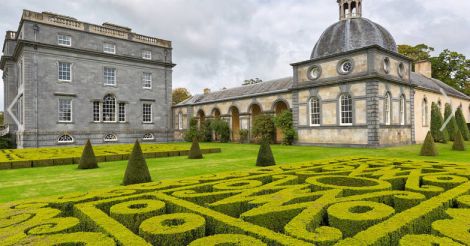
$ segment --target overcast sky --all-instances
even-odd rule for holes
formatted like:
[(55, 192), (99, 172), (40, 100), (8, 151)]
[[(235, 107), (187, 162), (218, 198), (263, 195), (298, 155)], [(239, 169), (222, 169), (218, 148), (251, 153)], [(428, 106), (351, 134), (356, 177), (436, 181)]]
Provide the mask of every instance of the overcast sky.
[[(52, 0), (3, 0), (0, 10), (0, 32), (17, 29), (23, 9), (54, 12), (74, 17), (82, 21), (98, 24), (108, 22), (131, 27), (134, 32), (157, 37), (173, 41), (173, 62), (177, 64), (173, 74), (173, 88), (186, 87), (194, 94), (199, 93), (206, 87), (213, 90), (240, 85), (244, 79), (259, 78), (265, 81), (292, 75), (290, 63), (306, 60), (320, 35), (330, 25), (338, 21), (338, 12), (336, 0), (76, 0), (72, 1)], [(363, 0), (363, 16), (380, 24), (389, 30), (399, 44), (412, 44), (425, 43), (436, 48), (437, 53), (446, 48), (460, 52), (470, 57), (470, 0)], [(3, 82), (0, 89), (0, 110), (3, 109)]]

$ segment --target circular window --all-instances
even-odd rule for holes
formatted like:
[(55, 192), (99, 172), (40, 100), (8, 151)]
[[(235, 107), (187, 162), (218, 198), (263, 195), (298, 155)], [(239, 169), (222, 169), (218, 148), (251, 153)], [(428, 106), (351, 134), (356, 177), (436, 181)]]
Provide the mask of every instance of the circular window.
[(383, 62), (383, 68), (385, 73), (388, 74), (390, 71), (390, 59), (387, 57), (386, 57)]
[(309, 68), (307, 74), (308, 79), (313, 80), (314, 80), (318, 79), (321, 75), (322, 71), (320, 66), (314, 65)]
[(405, 70), (405, 67), (403, 63), (400, 63), (398, 67), (398, 75), (402, 78), (403, 78)]
[(354, 68), (354, 64), (352, 60), (350, 59), (345, 59), (347, 60), (342, 60), (338, 65), (337, 69), (340, 74), (344, 75), (348, 74), (352, 72)]

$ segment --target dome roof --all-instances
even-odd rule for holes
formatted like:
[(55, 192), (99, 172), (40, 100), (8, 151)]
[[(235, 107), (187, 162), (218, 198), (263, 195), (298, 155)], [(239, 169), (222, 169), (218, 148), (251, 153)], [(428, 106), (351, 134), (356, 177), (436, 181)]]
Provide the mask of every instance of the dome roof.
[(326, 30), (321, 36), (319, 40), (316, 44), (311, 55), (311, 59), (319, 58), (320, 57), (339, 53), (373, 45), (378, 45), (391, 51), (397, 52), (396, 42), (390, 33), (383, 27), (365, 18), (352, 18), (348, 19), (342, 20), (327, 28)]

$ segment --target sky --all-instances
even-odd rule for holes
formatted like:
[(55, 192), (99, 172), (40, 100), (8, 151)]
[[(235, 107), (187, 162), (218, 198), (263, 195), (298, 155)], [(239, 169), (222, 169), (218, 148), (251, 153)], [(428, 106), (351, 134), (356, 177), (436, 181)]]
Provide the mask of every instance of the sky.
[[(246, 79), (260, 78), (264, 81), (291, 76), (292, 72), (291, 63), (307, 60), (317, 40), (326, 28), (339, 20), (336, 0), (76, 0), (72, 1), (50, 0), (3, 0), (0, 10), (0, 32), (17, 29), (23, 8), (39, 12), (48, 11), (70, 16), (89, 23), (100, 24), (106, 22), (131, 27), (134, 32), (173, 41), (173, 62), (177, 64), (173, 72), (173, 88), (184, 87), (189, 89), (192, 94), (201, 94), (204, 88), (209, 88), (213, 91), (238, 86)], [(470, 1), (460, 0), (372, 0), (363, 0), (363, 16), (385, 27), (394, 37), (398, 44), (416, 44), (425, 43), (436, 49), (435, 55), (447, 48), (470, 57)], [(0, 83), (0, 110), (3, 110), (3, 83)]]

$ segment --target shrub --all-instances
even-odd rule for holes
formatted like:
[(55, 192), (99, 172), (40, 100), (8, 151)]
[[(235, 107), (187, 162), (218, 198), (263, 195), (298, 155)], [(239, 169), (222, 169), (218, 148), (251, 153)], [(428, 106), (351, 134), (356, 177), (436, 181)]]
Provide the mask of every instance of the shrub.
[(224, 142), (225, 143), (230, 141), (230, 129), (229, 124), (224, 120), (220, 119), (216, 119), (211, 122), (211, 128), (214, 132), (215, 137), (216, 141)]
[(263, 140), (260, 145), (260, 149), (259, 150), (257, 159), (256, 166), (272, 166), (276, 165), (274, 157), (270, 146), (270, 142), (267, 140)]
[(463, 114), (462, 109), (460, 106), (455, 113), (455, 117), (457, 124), (458, 128), (460, 131), (465, 141), (469, 141), (470, 139), (470, 135), (468, 127), (466, 123), (465, 118)]
[(295, 140), (297, 136), (293, 123), (293, 115), (291, 111), (287, 110), (282, 112), (274, 118), (274, 120), (275, 126), (282, 130), (283, 136), (282, 144), (287, 145), (292, 145)]
[(429, 131), (422, 146), (420, 154), (422, 156), (437, 156), (438, 154), (431, 132)]
[(457, 130), (454, 135), (454, 141), (452, 149), (458, 151), (465, 151), (465, 143), (462, 135), (460, 131), (461, 130)]
[(93, 148), (91, 144), (91, 141), (88, 139), (83, 150), (80, 160), (78, 168), (81, 169), (93, 169), (98, 168), (98, 165), (97, 160), (94, 153)]
[(136, 140), (134, 147), (130, 156), (123, 180), (123, 185), (127, 185), (143, 183), (152, 182), (149, 170), (145, 159), (142, 152), (139, 141)]
[(203, 157), (199, 144), (197, 137), (193, 138), (192, 145), (188, 155), (189, 160), (190, 159), (202, 159)]
[(439, 129), (443, 126), (443, 121), (441, 113), (439, 108), (436, 103), (433, 102), (431, 108), (431, 133), (434, 139), (434, 141), (443, 143), (447, 143), (449, 138), (448, 136), (448, 132), (446, 131), (442, 131)]
[(187, 131), (185, 132), (183, 137), (186, 142), (190, 142), (192, 141), (194, 137), (197, 137), (199, 139), (201, 139), (202, 138), (201, 133), (198, 128), (198, 122), (197, 118), (194, 118), (194, 117), (190, 119), (190, 125)]
[(245, 129), (241, 129), (240, 132), (240, 143), (248, 143), (249, 141), (249, 130)]
[(14, 139), (11, 134), (7, 134), (7, 135), (0, 137), (0, 149), (12, 149), (16, 148), (16, 146), (14, 140)]
[(210, 119), (206, 119), (202, 125), (201, 130), (200, 130), (203, 137), (202, 141), (205, 142), (211, 142), (213, 141), (213, 137), (212, 135), (213, 131), (211, 126), (212, 120)]
[(262, 114), (255, 117), (254, 118), (253, 124), (252, 133), (254, 137), (261, 141), (272, 141), (274, 137), (275, 131), (275, 126), (274, 124), (273, 117), (269, 115), (265, 114)]
[(444, 121), (451, 116), (452, 116), (446, 127), (447, 133), (448, 131), (449, 139), (452, 141), (454, 141), (454, 137), (455, 133), (458, 128), (455, 118), (452, 111), (451, 105), (447, 103), (445, 106), (445, 108)]

